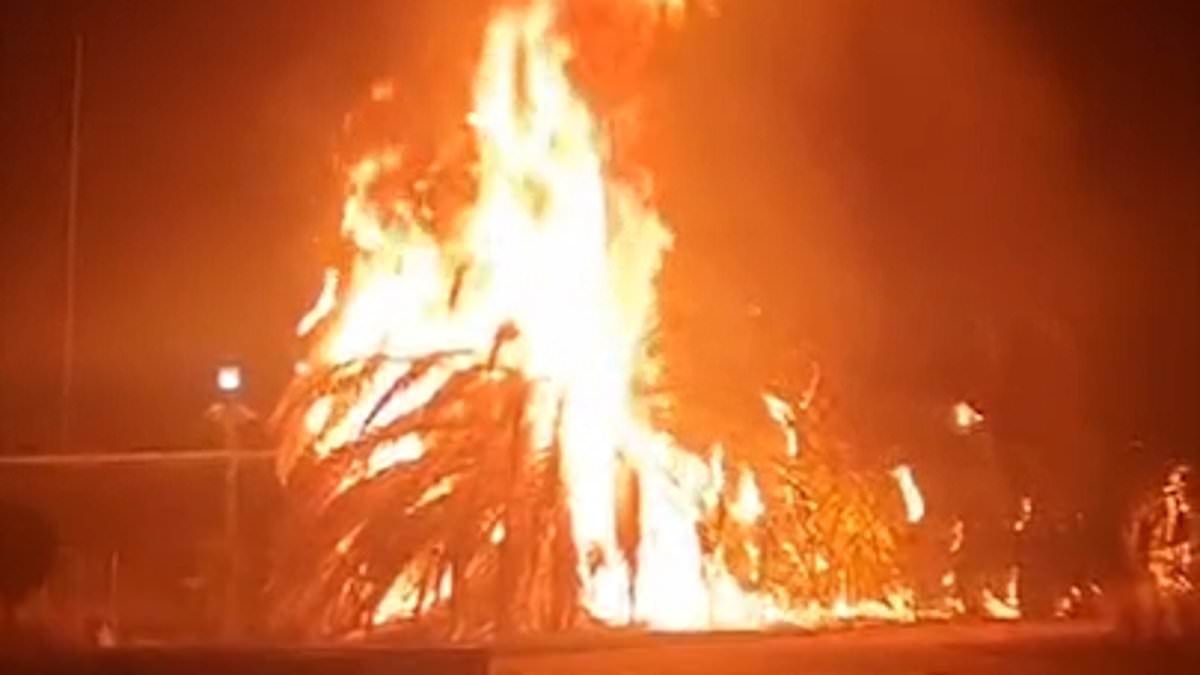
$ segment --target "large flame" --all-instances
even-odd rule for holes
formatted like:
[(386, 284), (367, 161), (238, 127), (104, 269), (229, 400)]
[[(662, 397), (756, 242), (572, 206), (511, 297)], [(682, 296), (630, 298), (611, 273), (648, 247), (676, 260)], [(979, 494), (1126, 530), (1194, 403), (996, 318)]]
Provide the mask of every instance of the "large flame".
[[(613, 624), (641, 623), (659, 628), (688, 629), (895, 614), (880, 602), (851, 606), (843, 595), (828, 611), (747, 589), (729, 570), (723, 552), (705, 553), (697, 533), (699, 521), (728, 493), (730, 515), (748, 532), (761, 525), (766, 508), (754, 470), (744, 466), (726, 492), (722, 458), (716, 452), (710, 463), (683, 449), (649, 421), (649, 402), (640, 393), (656, 371), (648, 343), (656, 318), (656, 276), (672, 238), (646, 193), (612, 169), (610, 139), (568, 74), (574, 48), (558, 27), (564, 0), (532, 0), (507, 5), (490, 21), (473, 87), (474, 104), (468, 120), (476, 153), (474, 191), (468, 205), (434, 225), (427, 211), (410, 197), (381, 198), (380, 181), (408, 160), (404, 147), (382, 147), (352, 167), (341, 232), (355, 251), (351, 265), (327, 272), (322, 295), (298, 328), (316, 344), (307, 365), (323, 369), (380, 356), (392, 358), (351, 402), (319, 397), (304, 411), (300, 446), (320, 458), (428, 403), (457, 371), (488, 362), (521, 373), (536, 388), (524, 414), (535, 432), (531, 452), (561, 452), (561, 482), (566, 486), (583, 606), (594, 619)], [(408, 434), (374, 451), (366, 462), (346, 469), (336, 490), (343, 492), (427, 453), (419, 435)], [(636, 563), (618, 541), (619, 472), (636, 473), (639, 517)], [(408, 616), (434, 601), (402, 573), (374, 613), (376, 623)], [(384, 395), (413, 368), (406, 359), (433, 352), (455, 355), (416, 377), (401, 396)], [(787, 455), (798, 455), (793, 413), (782, 399), (766, 399), (788, 435)], [(683, 0), (635, 0), (655, 17), (678, 18)], [(503, 521), (489, 531), (494, 544), (506, 538)], [(439, 597), (450, 596), (456, 583), (444, 576)], [(391, 89), (382, 86), (372, 97), (388, 97)], [(438, 484), (433, 490), (453, 491), (453, 484)]]

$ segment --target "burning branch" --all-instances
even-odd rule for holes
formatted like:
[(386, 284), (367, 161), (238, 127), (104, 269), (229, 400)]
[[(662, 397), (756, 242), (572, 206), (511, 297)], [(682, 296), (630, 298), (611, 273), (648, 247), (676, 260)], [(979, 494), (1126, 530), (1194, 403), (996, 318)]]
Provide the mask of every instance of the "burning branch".
[[(314, 637), (345, 634), (397, 619), (443, 639), (469, 639), (517, 630), (560, 630), (572, 624), (577, 610), (568, 514), (558, 473), (559, 451), (532, 452), (526, 408), (534, 385), (514, 372), (478, 364), (457, 370), (425, 405), (329, 451), (323, 460), (316, 451), (302, 453), (288, 474), (290, 492), (303, 497), (284, 543), (288, 554), (274, 582), (279, 597), (276, 614), (280, 627)], [(369, 386), (381, 367), (378, 362), (338, 368), (313, 377), (312, 391), (358, 392)], [(372, 409), (378, 412), (438, 366), (462, 357), (443, 353), (414, 361), (404, 375), (396, 377)], [(398, 438), (420, 438), (421, 455), (372, 470), (369, 462)], [(332, 414), (326, 425), (337, 426), (350, 411), (343, 408), (341, 419)]]
[[(703, 460), (651, 426), (646, 386), (657, 369), (647, 349), (656, 311), (655, 278), (671, 236), (641, 190), (618, 167), (605, 127), (575, 83), (598, 58), (592, 20), (572, 24), (586, 8), (653, 23), (678, 0), (611, 2), (531, 0), (498, 10), (488, 27), (476, 80), (467, 147), (424, 166), (393, 139), (350, 165), (342, 226), (345, 254), (327, 274), (325, 290), (300, 326), (311, 352), (275, 417), (285, 436), (278, 467), (294, 507), (271, 590), (277, 628), (309, 638), (357, 635), (379, 627), (440, 640), (475, 640), (573, 628), (591, 623), (679, 628), (749, 627), (780, 620), (807, 623), (900, 611), (870, 604), (894, 587), (895, 540), (862, 479), (834, 469), (836, 456), (809, 442), (799, 456), (794, 414), (779, 416), (791, 441), (782, 456)], [(431, 197), (440, 182), (464, 182), (449, 201)], [(818, 370), (799, 408), (804, 413), (816, 392)], [(386, 86), (372, 93), (382, 101), (394, 95)], [(633, 32), (636, 49), (644, 46), (644, 32)]]

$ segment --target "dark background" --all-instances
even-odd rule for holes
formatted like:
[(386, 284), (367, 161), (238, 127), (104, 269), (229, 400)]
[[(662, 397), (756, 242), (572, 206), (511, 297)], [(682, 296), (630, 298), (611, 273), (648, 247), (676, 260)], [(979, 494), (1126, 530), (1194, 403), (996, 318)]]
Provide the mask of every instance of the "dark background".
[[(1155, 460), (1200, 450), (1200, 61), (1196, 2), (970, 2), (950, 0), (811, 2), (728, 0), (720, 18), (694, 17), (684, 31), (667, 37), (643, 88), (647, 103), (646, 159), (657, 172), (661, 206), (679, 236), (664, 279), (664, 345), (675, 381), (700, 410), (777, 380), (804, 381), (808, 359), (819, 359), (863, 437), (880, 446), (920, 442), (910, 429), (965, 397), (978, 402), (999, 440), (1033, 457), (1055, 457), (1053, 472), (1103, 463), (1137, 437)], [(0, 449), (54, 450), (59, 414), (67, 150), (73, 33), (86, 36), (78, 261), (77, 371), (72, 445), (81, 450), (193, 444), (219, 361), (242, 362), (252, 404), (269, 411), (296, 357), (293, 327), (320, 287), (322, 256), (336, 235), (340, 186), (331, 161), (342, 122), (377, 76), (395, 75), (418, 116), (452, 120), (469, 82), (483, 4), (407, 0), (96, 2), (12, 1), (0, 10)]]

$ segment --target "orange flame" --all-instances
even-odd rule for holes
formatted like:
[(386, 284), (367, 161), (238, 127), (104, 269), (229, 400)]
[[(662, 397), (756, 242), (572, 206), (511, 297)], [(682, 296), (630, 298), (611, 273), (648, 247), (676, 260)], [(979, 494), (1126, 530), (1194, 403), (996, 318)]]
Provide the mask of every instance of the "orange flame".
[[(649, 402), (638, 393), (658, 369), (646, 346), (656, 319), (656, 276), (672, 237), (645, 194), (610, 167), (609, 139), (567, 74), (573, 47), (558, 29), (562, 0), (533, 0), (498, 11), (487, 28), (468, 121), (478, 155), (474, 200), (446, 223), (431, 224), (429, 214), (408, 198), (380, 199), (379, 181), (406, 161), (403, 147), (381, 148), (351, 168), (341, 232), (357, 253), (348, 268), (326, 273), (324, 289), (298, 330), (316, 343), (308, 363), (326, 367), (381, 356), (391, 357), (346, 410), (333, 415), (334, 401), (320, 397), (306, 410), (301, 431), (318, 458), (427, 404), (456, 372), (490, 361), (523, 374), (536, 389), (526, 416), (537, 433), (534, 453), (559, 448), (584, 607), (593, 618), (612, 625), (639, 622), (662, 629), (757, 626), (782, 620), (808, 624), (858, 616), (907, 617), (899, 604), (841, 601), (831, 610), (746, 590), (728, 569), (721, 554), (702, 551), (696, 526), (720, 498), (725, 479), (719, 446), (707, 463), (649, 424)], [(639, 477), (640, 537), (636, 575), (617, 541), (617, 473), (621, 465), (632, 467)], [(453, 593), (453, 578), (442, 578), (437, 594), (422, 594), (406, 570), (397, 577), (372, 617), (375, 624), (410, 616)], [(344, 490), (421, 456), (426, 450), (417, 436), (406, 436), (377, 450), (364, 465), (347, 470), (339, 487)], [(754, 472), (747, 466), (739, 474), (730, 513), (739, 523), (754, 523), (767, 511)], [(385, 397), (385, 390), (409, 370), (408, 356), (455, 352), (398, 396)], [(784, 401), (767, 397), (768, 408), (788, 433), (788, 454), (797, 454), (793, 412)], [(649, 10), (678, 18), (684, 0), (641, 0)], [(492, 543), (504, 542), (507, 530), (500, 521), (489, 532)], [(391, 85), (377, 85), (373, 98), (391, 97)], [(433, 499), (455, 487), (438, 484)], [(516, 336), (497, 347), (499, 334)]]
[(741, 472), (738, 485), (737, 496), (730, 509), (730, 514), (734, 519), (743, 524), (752, 524), (760, 518), (765, 510), (753, 473), (749, 468), (743, 468)]
[(799, 442), (796, 427), (796, 419), (794, 411), (791, 405), (783, 399), (768, 393), (764, 393), (763, 398), (769, 414), (774, 421), (779, 424), (785, 435), (787, 446), (787, 453), (789, 457), (796, 457), (799, 453)]
[(916, 523), (921, 521), (925, 514), (925, 503), (911, 467), (907, 465), (900, 465), (893, 469), (891, 474), (898, 484), (904, 502), (906, 518), (909, 523)]

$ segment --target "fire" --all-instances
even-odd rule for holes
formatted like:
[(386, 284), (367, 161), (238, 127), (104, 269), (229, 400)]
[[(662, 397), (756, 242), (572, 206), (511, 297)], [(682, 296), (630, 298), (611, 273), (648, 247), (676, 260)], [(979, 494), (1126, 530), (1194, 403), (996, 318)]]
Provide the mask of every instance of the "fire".
[(734, 519), (743, 524), (751, 524), (757, 521), (762, 515), (765, 509), (752, 471), (746, 467), (741, 471), (738, 485), (737, 496), (730, 509), (730, 513)]
[[(907, 620), (913, 613), (902, 589), (877, 600), (850, 596), (845, 569), (832, 569), (820, 550), (790, 552), (792, 562), (821, 559), (825, 567), (808, 571), (814, 587), (836, 580), (838, 595), (823, 607), (813, 598), (792, 597), (778, 581), (771, 593), (763, 589), (763, 550), (752, 538), (733, 544), (703, 542), (697, 531), (724, 512), (743, 527), (741, 538), (772, 515), (758, 467), (741, 463), (735, 482), (726, 481), (726, 456), (718, 444), (706, 462), (650, 423), (650, 402), (642, 393), (658, 369), (649, 349), (657, 309), (656, 276), (673, 238), (642, 187), (613, 167), (612, 140), (570, 77), (574, 46), (558, 22), (567, 0), (532, 0), (504, 5), (487, 26), (467, 124), (471, 140), (471, 194), (460, 207), (436, 214), (417, 197), (424, 183), (397, 190), (390, 182), (411, 159), (403, 146), (380, 147), (350, 168), (341, 234), (354, 253), (342, 266), (328, 270), (319, 298), (298, 329), (312, 346), (295, 384), (307, 393), (279, 463), (284, 481), (317, 467), (334, 474), (333, 485), (319, 488), (318, 506), (373, 487), (407, 471), (416, 476), (445, 460), (441, 436), (477, 420), (515, 431), (471, 441), (474, 453), (445, 468), (455, 474), (423, 482), (396, 517), (451, 504), (461, 488), (461, 474), (486, 459), (480, 453), (508, 453), (512, 465), (553, 466), (565, 498), (578, 604), (591, 620), (613, 625), (641, 624), (663, 629), (754, 627), (784, 621), (808, 625), (866, 617)], [(407, 553), (387, 580), (359, 577), (362, 566), (342, 561), (369, 532), (361, 522), (334, 547), (336, 558), (321, 566), (322, 579), (348, 579), (332, 598), (379, 598), (369, 612), (371, 625), (406, 620), (445, 607), (456, 596), (469, 593), (472, 571), (496, 562), (426, 562), (451, 557), (446, 542)], [(499, 556), (532, 540), (528, 525), (499, 507), (467, 539), (486, 543), (479, 556)], [(800, 455), (794, 411), (784, 400), (767, 396), (768, 411), (785, 429), (789, 461)], [(897, 472), (911, 523), (921, 519), (924, 507), (910, 469)], [(656, 18), (680, 16), (683, 0), (638, 0)], [(371, 91), (376, 102), (393, 96), (390, 84)], [(731, 570), (735, 555), (745, 559), (749, 572)], [(467, 395), (491, 387), (505, 397)], [(500, 401), (522, 401), (514, 416)], [(498, 474), (485, 480), (517, 490)], [(811, 401), (818, 374), (800, 407)]]
[(907, 465), (900, 465), (893, 469), (891, 474), (896, 481), (903, 497), (907, 521), (911, 523), (921, 522), (925, 514), (925, 503), (911, 467)]
[[(981, 592), (981, 600), (984, 613), (989, 617), (997, 620), (1012, 621), (1021, 618), (1021, 612), (1019, 606), (1009, 597), (1000, 598), (989, 588), (984, 588)], [(1010, 593), (1006, 590), (1006, 596)]]
[(424, 594), (416, 581), (409, 575), (402, 575), (395, 580), (373, 614), (372, 623), (379, 624), (398, 619), (411, 617), (419, 611), (426, 611), (440, 600), (449, 598), (453, 590), (453, 579), (447, 573), (440, 578), (436, 594)]
[[(342, 235), (358, 250), (349, 271), (328, 270), (320, 298), (298, 328), (306, 336), (328, 319), (335, 320), (309, 361), (325, 367), (380, 356), (401, 358), (442, 350), (462, 352), (459, 368), (468, 368), (490, 354), (498, 366), (522, 372), (539, 390), (527, 412), (533, 427), (555, 432), (540, 439), (540, 450), (559, 444), (586, 609), (596, 618), (617, 624), (632, 620), (630, 566), (616, 539), (614, 476), (621, 461), (634, 465), (640, 473), (659, 472), (677, 449), (656, 441), (635, 387), (654, 367), (644, 353), (656, 306), (654, 281), (671, 236), (643, 193), (611, 174), (603, 131), (567, 75), (572, 46), (555, 28), (560, 2), (539, 0), (500, 10), (489, 25), (474, 88), (475, 107), (468, 119), (478, 154), (477, 198), (448, 231), (435, 236), (415, 205), (403, 199), (381, 204), (374, 194), (381, 177), (405, 161), (403, 148), (382, 148), (350, 171), (350, 192), (343, 211)], [(381, 428), (431, 400), (455, 370), (427, 373), (381, 410), (376, 406), (410, 367), (398, 364), (379, 373), (347, 411), (331, 416), (332, 400), (319, 398), (303, 416), (316, 453), (326, 455), (365, 431)], [(688, 495), (668, 496), (643, 475), (643, 521), (661, 531), (641, 543), (649, 552), (695, 527), (685, 505)], [(342, 491), (424, 453), (419, 438), (406, 436), (369, 456), (365, 467), (347, 472)], [(698, 551), (681, 559), (675, 550), (676, 570), (642, 568), (647, 576), (692, 577), (689, 593), (701, 588)], [(412, 611), (410, 585), (398, 578), (385, 603)], [(677, 14), (684, 8), (679, 0), (646, 1), (650, 11)], [(638, 607), (639, 619), (673, 621), (654, 608)], [(511, 326), (514, 339), (497, 350), (497, 336)], [(658, 579), (637, 579), (638, 587), (654, 586)], [(503, 540), (504, 523), (496, 524), (494, 539)], [(405, 612), (383, 611), (385, 618)]]
[(795, 414), (790, 404), (782, 398), (769, 394), (763, 394), (763, 399), (767, 407), (768, 412), (772, 419), (778, 423), (784, 432), (787, 444), (787, 453), (789, 457), (796, 457), (799, 453), (799, 443), (797, 431)]

